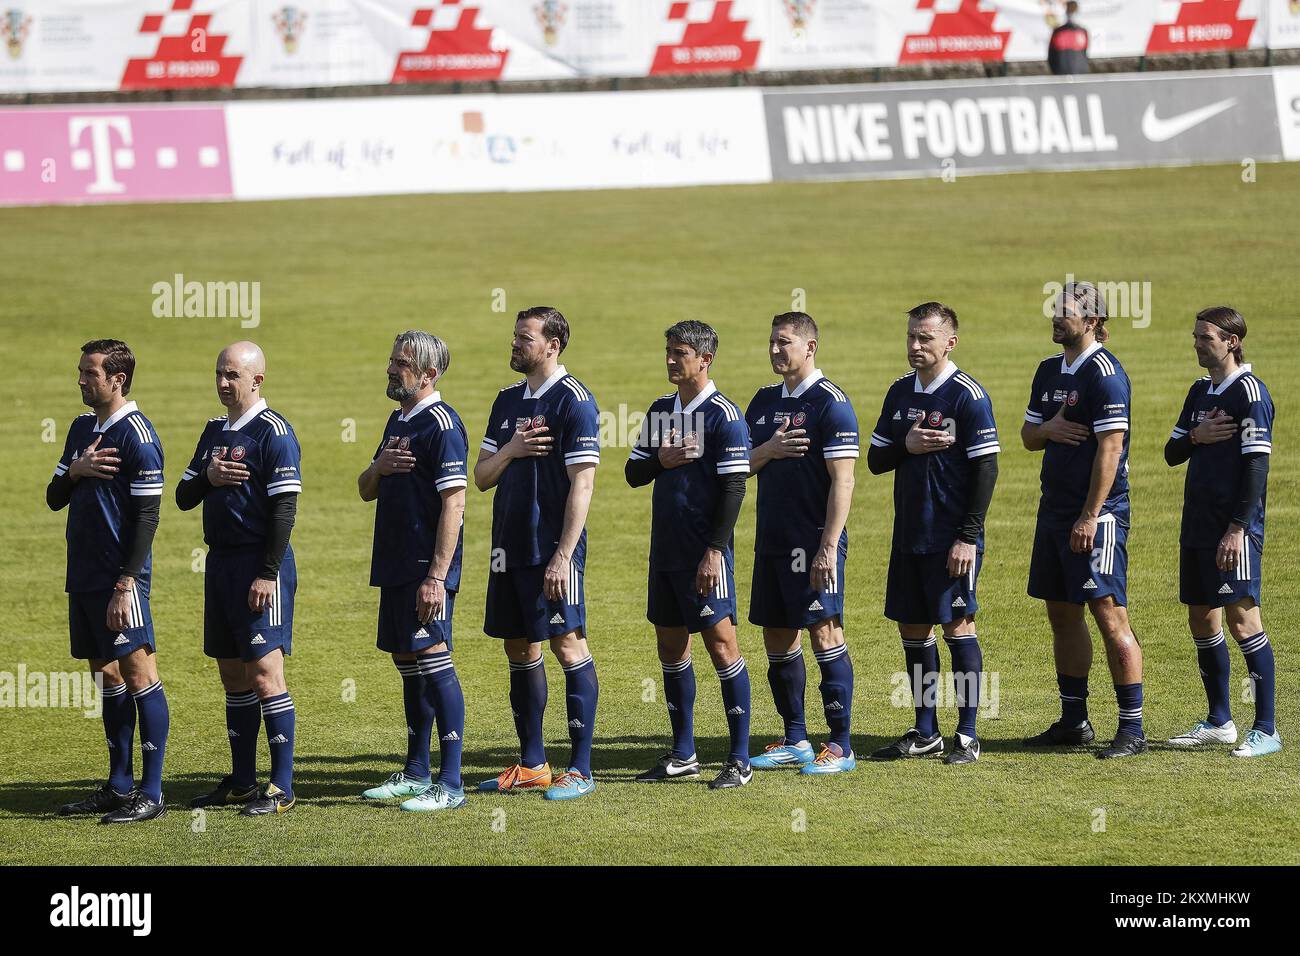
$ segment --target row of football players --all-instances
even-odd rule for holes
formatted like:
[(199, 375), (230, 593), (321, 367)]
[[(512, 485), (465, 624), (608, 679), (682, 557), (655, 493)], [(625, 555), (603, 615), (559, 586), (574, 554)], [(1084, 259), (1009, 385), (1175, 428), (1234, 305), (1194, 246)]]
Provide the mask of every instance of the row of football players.
[[(655, 628), (673, 745), (638, 781), (697, 778), (691, 636), (698, 633), (720, 680), (732, 746), (712, 789), (742, 787), (757, 768), (791, 767), (810, 775), (839, 774), (857, 767), (849, 736), (854, 679), (842, 625), (848, 519), (859, 447), (857, 418), (845, 393), (817, 370), (818, 332), (812, 317), (792, 311), (773, 318), (768, 353), (778, 382), (759, 390), (743, 414), (709, 379), (719, 339), (704, 322), (680, 322), (666, 331), (666, 367), (674, 391), (652, 402), (624, 470), (630, 486), (653, 485), (647, 616)], [(504, 641), (520, 761), (478, 787), (483, 792), (542, 790), (549, 800), (574, 799), (596, 789), (590, 759), (599, 691), (585, 615), (586, 518), (600, 452), (597, 406), (591, 392), (559, 363), (570, 329), (559, 311), (539, 306), (517, 315), (509, 364), (526, 378), (499, 392), (471, 475), (479, 490), (495, 489), (485, 632)], [(958, 341), (958, 316), (942, 303), (926, 302), (907, 315), (908, 372), (889, 388), (867, 452), (872, 473), (894, 472), (895, 518), (884, 613), (898, 624), (915, 704), (915, 725), (872, 760), (943, 756), (946, 764), (972, 763), (981, 756), (976, 724), (983, 664), (975, 624), (984, 521), (996, 480), (999, 439), (988, 394), (950, 359)], [(260, 395), (266, 363), (258, 346), (244, 341), (224, 349), (217, 361), (217, 393), (228, 414), (207, 424), (175, 494), (182, 510), (202, 506), (206, 544), (204, 651), (218, 662), (225, 693), (232, 771), (191, 806), (242, 804), (245, 815), (277, 814), (292, 808), (294, 709), (283, 675), (290, 650), (296, 573), (290, 539), (301, 483), (299, 446), (292, 428)], [(1028, 594), (1046, 601), (1057, 666), (1062, 718), (1025, 746), (1078, 746), (1094, 740), (1086, 705), (1091, 648), (1085, 605), (1102, 633), (1119, 707), (1119, 728), (1101, 759), (1142, 753), (1142, 655), (1126, 614), (1130, 380), (1105, 342), (1106, 304), (1094, 286), (1079, 282), (1062, 291), (1051, 327), (1063, 351), (1039, 364), (1020, 436), (1027, 449), (1045, 452)], [(46, 496), (55, 510), (68, 504), (68, 584), (73, 654), (102, 676), (111, 775), (99, 789), (62, 812), (103, 814), (104, 823), (152, 819), (165, 811), (160, 782), (168, 723), (149, 611), (150, 548), (162, 489), (162, 449), (150, 423), (127, 399), (135, 360), (123, 342), (101, 339), (82, 348), (80, 387), (94, 413), (75, 420)], [(357, 480), (361, 499), (377, 502), (370, 583), (380, 589), (377, 647), (391, 654), (402, 680), (408, 741), (405, 765), (363, 797), (402, 800), (402, 809), (428, 812), (465, 804), (461, 767), (465, 704), (451, 656), (453, 610), (460, 583), (469, 436), (436, 387), (451, 363), (446, 344), (427, 332), (398, 335), (389, 360), (387, 395), (397, 403), (370, 464)], [(1209, 701), (1208, 716), (1171, 744), (1239, 743), (1230, 712), (1224, 615), (1255, 683), (1256, 721), (1234, 754), (1253, 757), (1281, 749), (1273, 718), (1273, 656), (1259, 616), (1265, 489), (1274, 408), (1265, 388), (1241, 359), (1246, 324), (1234, 310), (1220, 306), (1199, 313), (1193, 331), (1198, 362), (1210, 373), (1192, 386), (1165, 451), (1171, 466), (1190, 460), (1181, 541), (1181, 591)], [(750, 475), (758, 475), (756, 547), (749, 620), (763, 629), (770, 685), (784, 735), (758, 756), (749, 756), (750, 682), (737, 642), (732, 533)], [(542, 743), (547, 690), (541, 645), (548, 642), (564, 670), (571, 753), (563, 773), (552, 774)], [(803, 630), (816, 658), (829, 739), (814, 751), (804, 715)], [(936, 625), (951, 653), (959, 722), (948, 752), (935, 717), (940, 673)], [(255, 758), (263, 722), (271, 754), (270, 782), (258, 788)], [(144, 768), (137, 786), (131, 760), (138, 715)], [(439, 738), (438, 775), (432, 773), (431, 736)]]

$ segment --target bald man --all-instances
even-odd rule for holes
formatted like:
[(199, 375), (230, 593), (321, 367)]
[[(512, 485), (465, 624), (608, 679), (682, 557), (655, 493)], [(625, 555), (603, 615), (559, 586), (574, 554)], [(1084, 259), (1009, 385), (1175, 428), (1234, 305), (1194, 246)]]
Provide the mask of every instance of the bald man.
[[(301, 486), (299, 442), (286, 419), (268, 407), (261, 394), (267, 368), (262, 350), (253, 342), (238, 342), (221, 351), (216, 363), (216, 390), (228, 414), (208, 421), (176, 492), (177, 505), (187, 512), (202, 503), (204, 539), (209, 547), (205, 580), (204, 654), (216, 659), (224, 688), (232, 770), (212, 791), (191, 801), (193, 808), (243, 803), (243, 816), (280, 814), (295, 806), (292, 784), (295, 713), (285, 682), (284, 659), (290, 652), (296, 570), (289, 542)], [(257, 741), (261, 723), (265, 721), (272, 768), (269, 784), (258, 790), (256, 771)]]

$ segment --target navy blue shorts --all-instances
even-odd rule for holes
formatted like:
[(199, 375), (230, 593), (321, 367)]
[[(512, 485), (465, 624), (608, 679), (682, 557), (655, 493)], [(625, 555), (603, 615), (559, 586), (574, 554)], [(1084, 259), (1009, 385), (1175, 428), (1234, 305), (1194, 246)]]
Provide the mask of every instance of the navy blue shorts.
[(488, 636), (504, 639), (526, 639), (533, 643), (545, 642), (573, 631), (585, 632), (584, 572), (572, 564), (567, 600), (548, 601), (544, 593), (545, 564), (490, 572), (488, 580), (484, 631)]
[(1083, 554), (1073, 552), (1070, 547), (1071, 527), (1045, 527), (1041, 521), (1037, 524), (1032, 552), (1027, 593), (1034, 598), (1082, 605), (1097, 598), (1112, 596), (1117, 605), (1126, 606), (1127, 539), (1128, 529), (1110, 514), (1099, 518), (1091, 552)]
[(891, 550), (888, 572), (884, 613), (887, 618), (902, 624), (934, 625), (946, 623), (976, 614), (978, 607), (976, 596), (978, 577), (982, 565), (983, 553), (977, 552), (973, 568), (969, 574), (953, 578), (948, 571), (948, 552), (914, 554)]
[(128, 629), (120, 632), (110, 630), (107, 625), (107, 609), (114, 593), (114, 589), (69, 593), (69, 620), (71, 656), (76, 659), (115, 660), (126, 656), (140, 647), (155, 648), (155, 640), (150, 608), (148, 591), (137, 582), (131, 599)]
[(296, 567), (292, 550), (287, 548), (276, 582), (275, 593), (270, 607), (259, 614), (248, 608), (248, 593), (263, 563), (263, 552), (259, 549), (223, 552), (211, 551), (206, 559), (204, 625), (204, 653), (211, 658), (255, 661), (279, 647), (286, 656), (290, 654), (296, 577)]
[(818, 590), (811, 587), (809, 569), (794, 570), (792, 559), (786, 555), (755, 554), (748, 619), (751, 624), (767, 628), (803, 629), (829, 618), (843, 618), (846, 552), (838, 550), (836, 576), (832, 590)]
[(1250, 597), (1258, 606), (1261, 602), (1262, 572), (1262, 548), (1247, 534), (1243, 559), (1235, 569), (1225, 572), (1219, 570), (1216, 563), (1216, 548), (1180, 548), (1180, 600), (1183, 604), (1220, 608)]
[(377, 648), (388, 653), (409, 653), (418, 652), (445, 642), (449, 651), (452, 646), (452, 621), (456, 592), (447, 590), (444, 605), (432, 621), (427, 624), (420, 623), (416, 608), (416, 598), (423, 581), (419, 580), (406, 584), (381, 588), (378, 619)]
[(724, 557), (722, 578), (714, 590), (704, 595), (697, 594), (695, 585), (697, 572), (693, 570), (660, 571), (650, 567), (648, 577), (647, 619), (654, 625), (665, 627), (685, 627), (689, 633), (699, 632), (729, 618), (734, 626), (737, 622), (733, 567)]

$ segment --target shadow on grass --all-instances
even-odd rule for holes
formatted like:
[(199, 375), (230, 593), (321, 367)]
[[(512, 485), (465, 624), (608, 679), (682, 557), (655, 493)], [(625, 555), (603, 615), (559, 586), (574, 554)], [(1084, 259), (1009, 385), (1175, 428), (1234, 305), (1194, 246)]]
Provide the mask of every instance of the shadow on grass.
[[(294, 791), (299, 798), (325, 805), (356, 802), (361, 805), (360, 792), (383, 781), (388, 774), (403, 767), (404, 756), (397, 752), (336, 755), (307, 753), (295, 756)], [(672, 746), (669, 735), (659, 736), (619, 736), (598, 738), (592, 756), (592, 772), (602, 783), (633, 783), (636, 775), (650, 768)], [(84, 797), (101, 781), (85, 779), (62, 781), (0, 781), (0, 817), (46, 817), (58, 820), (57, 807)], [(514, 746), (492, 746), (465, 751), (462, 764), (466, 787), (470, 790), (520, 759)], [(169, 807), (185, 808), (191, 798), (207, 793), (218, 783), (223, 770), (199, 773), (165, 774), (164, 787)], [(1102, 746), (1025, 749), (1020, 739), (981, 738), (983, 754), (1009, 753), (1042, 757), (1086, 755)], [(730, 744), (726, 736), (696, 737), (697, 752), (704, 768), (700, 780), (710, 779), (727, 758)], [(861, 766), (871, 752), (892, 742), (894, 737), (854, 735), (853, 745)], [(568, 745), (559, 741), (548, 741), (548, 756), (556, 773), (568, 758)], [(751, 753), (761, 753), (763, 745), (751, 740)], [(261, 777), (265, 780), (268, 770), (262, 757)], [(437, 751), (433, 755), (436, 775)]]

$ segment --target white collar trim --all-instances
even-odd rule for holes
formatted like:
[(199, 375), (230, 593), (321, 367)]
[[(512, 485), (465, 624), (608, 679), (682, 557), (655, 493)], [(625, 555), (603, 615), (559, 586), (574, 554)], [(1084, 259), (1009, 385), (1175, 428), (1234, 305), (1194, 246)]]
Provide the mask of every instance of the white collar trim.
[(94, 429), (94, 433), (102, 433), (128, 415), (138, 410), (136, 401), (130, 401), (125, 404), (107, 420), (101, 425), (96, 425)]
[(1081, 353), (1072, 365), (1066, 363), (1065, 355), (1062, 353), (1061, 366), (1061, 374), (1074, 374), (1092, 355), (1103, 347), (1102, 343), (1094, 341), (1092, 345)]
[(814, 371), (797, 386), (793, 392), (789, 391), (787, 386), (783, 383), (782, 388), (782, 398), (798, 398), (824, 376), (820, 369), (814, 369)]
[(1251, 372), (1251, 363), (1245, 363), (1222, 381), (1219, 385), (1214, 386), (1212, 382), (1209, 394), (1214, 395), (1221, 395), (1239, 378), (1243, 375)]
[(549, 390), (555, 383), (568, 374), (565, 366), (562, 364), (557, 366), (556, 370), (540, 387), (535, 393), (531, 391), (531, 387), (526, 384), (525, 391), (523, 395), (523, 399), (532, 399), (539, 398)]
[(919, 393), (932, 394), (958, 371), (958, 367), (950, 359), (945, 368), (928, 386), (922, 387), (919, 371), (914, 378), (914, 392)]
[(433, 404), (441, 401), (440, 392), (436, 390), (419, 402), (408, 413), (398, 415), (398, 422), (409, 422), (419, 414)]
[(675, 396), (674, 405), (674, 413), (680, 413), (689, 414), (695, 411), (695, 409), (717, 392), (716, 386), (710, 379), (703, 390), (691, 401), (689, 405), (683, 408), (681, 404), (681, 397), (680, 392)]
[(223, 427), (223, 431), (230, 430), (240, 430), (259, 414), (267, 409), (267, 402), (263, 399), (259, 399), (257, 403), (236, 422), (232, 424), (228, 418), (226, 423)]

